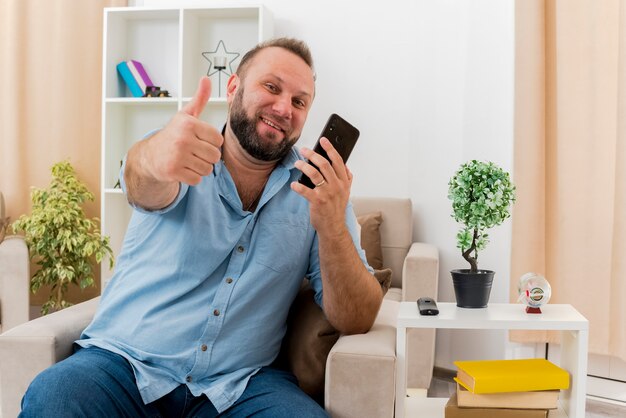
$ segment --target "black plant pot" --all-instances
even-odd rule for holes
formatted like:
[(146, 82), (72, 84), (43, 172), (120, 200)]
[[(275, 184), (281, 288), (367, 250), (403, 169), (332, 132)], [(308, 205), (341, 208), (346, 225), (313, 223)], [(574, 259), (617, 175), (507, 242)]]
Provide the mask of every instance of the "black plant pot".
[(479, 270), (475, 273), (471, 273), (469, 269), (457, 269), (451, 271), (456, 299), (458, 307), (467, 308), (483, 308), (487, 307), (492, 286), (493, 278), (496, 272), (489, 270)]

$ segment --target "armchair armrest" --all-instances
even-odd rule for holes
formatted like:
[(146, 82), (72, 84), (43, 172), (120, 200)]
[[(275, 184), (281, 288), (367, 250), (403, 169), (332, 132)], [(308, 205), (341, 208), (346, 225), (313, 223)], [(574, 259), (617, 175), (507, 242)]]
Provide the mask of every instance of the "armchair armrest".
[[(414, 302), (420, 297), (428, 296), (436, 299), (438, 288), (439, 260), (438, 251), (436, 247), (430, 244), (420, 243), (412, 243), (404, 262), (403, 271), (402, 300)], [(435, 354), (435, 345), (436, 331), (432, 329), (408, 329), (407, 334), (407, 387), (428, 389), (432, 378)]]
[(413, 243), (410, 248), (403, 265), (402, 282), (402, 301), (416, 301), (419, 297), (428, 296), (437, 299), (439, 264), (438, 249), (433, 245), (424, 243)]
[(326, 363), (325, 402), (326, 411), (334, 418), (353, 417), (392, 418), (394, 414), (396, 353), (395, 346), (398, 302), (385, 299), (374, 324), (367, 334), (345, 335), (341, 336), (330, 352)]
[(95, 298), (91, 300), (31, 321), (15, 327), (0, 336), (0, 377), (2, 416), (7, 417), (17, 416), (20, 410), (20, 403), (24, 393), (35, 376), (48, 367), (69, 356), (72, 352), (72, 343), (79, 338), (82, 331), (90, 322), (97, 309), (99, 298)]

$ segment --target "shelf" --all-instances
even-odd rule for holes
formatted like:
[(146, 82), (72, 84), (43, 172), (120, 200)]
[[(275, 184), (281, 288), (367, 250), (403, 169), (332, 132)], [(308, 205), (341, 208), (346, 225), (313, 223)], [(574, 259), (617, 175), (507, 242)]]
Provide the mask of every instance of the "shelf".
[(103, 121), (105, 132), (103, 140), (104, 144), (103, 158), (104, 178), (103, 189), (112, 188), (118, 180), (121, 161), (130, 147), (136, 142), (140, 140), (153, 130), (165, 126), (178, 109), (178, 103), (174, 101), (162, 102), (155, 104), (147, 104), (124, 100), (118, 101), (106, 102), (105, 107), (106, 117)]
[[(226, 105), (227, 103), (227, 98), (225, 97), (211, 97), (209, 101), (208, 100), (207, 105)], [(188, 102), (189, 102), (194, 98), (192, 97), (183, 97), (182, 99), (183, 105)]]
[[(103, 235), (109, 236), (114, 255), (118, 256), (122, 248), (127, 226), (132, 214), (132, 209), (120, 189), (112, 189), (119, 179), (120, 163), (132, 145), (157, 129), (163, 128), (180, 109), (193, 99), (200, 77), (206, 75), (210, 64), (201, 53), (216, 50), (220, 40), (224, 41), (228, 51), (241, 54), (232, 63), (232, 71), (236, 70), (238, 64), (244, 53), (260, 42), (273, 37), (273, 19), (271, 13), (262, 5), (210, 5), (206, 7), (166, 7), (162, 8), (140, 7), (104, 8), (103, 54), (101, 196), (101, 226)], [(141, 62), (152, 82), (169, 93), (171, 97), (133, 97), (117, 71), (118, 63), (132, 59)], [(199, 118), (220, 130), (226, 121), (228, 108), (225, 96), (227, 75), (219, 74), (211, 76), (213, 84), (212, 96)], [(104, 285), (113, 274), (103, 266), (101, 280)]]
[[(406, 414), (407, 418), (419, 417), (430, 418), (444, 418), (445, 416), (444, 409), (448, 399), (446, 398), (432, 398), (412, 397), (408, 397), (405, 402)], [(567, 415), (560, 406), (557, 410), (550, 410), (549, 414), (549, 418), (568, 418)]]
[[(230, 74), (235, 72), (244, 54), (258, 43), (261, 30), (261, 17), (264, 13), (262, 7), (228, 7), (222, 8), (188, 9), (183, 11), (182, 59), (183, 63), (182, 96), (192, 96), (197, 86), (197, 80), (204, 75), (210, 75), (213, 87), (211, 97), (218, 97), (225, 97), (226, 84)], [(232, 55), (226, 55), (228, 66), (224, 75), (216, 73), (210, 63), (202, 54), (217, 51), (222, 51), (220, 41), (222, 41), (226, 51)]]
[(172, 97), (154, 98), (144, 97), (146, 98), (122, 97), (115, 97), (113, 98), (106, 98), (104, 103), (111, 104), (117, 104), (135, 106), (150, 105), (173, 104), (178, 104), (178, 98)]
[(424, 328), (465, 329), (513, 329), (536, 330), (588, 330), (588, 321), (570, 305), (558, 304), (549, 304), (541, 308), (543, 314), (526, 314), (524, 305), (518, 304), (490, 303), (487, 309), (459, 308), (453, 303), (438, 302), (440, 313), (436, 316), (418, 316), (416, 303), (401, 303), (398, 316), (398, 326), (408, 326)]
[[(430, 400), (422, 398), (424, 405), (413, 399), (406, 400), (406, 347), (407, 329), (465, 329), (488, 330), (502, 329), (535, 330), (561, 330), (561, 353), (560, 366), (569, 372), (571, 376), (570, 389), (561, 391), (560, 403), (563, 408), (549, 415), (553, 417), (584, 418), (589, 323), (572, 305), (556, 304), (549, 304), (541, 308), (542, 314), (526, 314), (524, 305), (518, 304), (490, 303), (487, 308), (472, 309), (460, 308), (454, 303), (438, 302), (439, 314), (435, 316), (420, 316), (415, 302), (400, 302), (397, 321), (396, 350), (397, 369), (396, 380), (396, 416), (400, 418), (415, 416), (444, 417), (442, 400)], [(433, 408), (433, 413), (417, 415), (415, 411), (421, 411), (425, 408)]]
[(178, 67), (179, 55), (180, 9), (173, 9), (116, 8), (105, 10), (104, 46), (105, 50), (104, 70), (105, 78), (105, 92), (106, 98), (116, 98), (133, 97), (117, 73), (116, 66), (119, 62), (133, 59), (141, 62), (152, 82), (175, 97), (179, 92), (178, 82), (179, 76)]

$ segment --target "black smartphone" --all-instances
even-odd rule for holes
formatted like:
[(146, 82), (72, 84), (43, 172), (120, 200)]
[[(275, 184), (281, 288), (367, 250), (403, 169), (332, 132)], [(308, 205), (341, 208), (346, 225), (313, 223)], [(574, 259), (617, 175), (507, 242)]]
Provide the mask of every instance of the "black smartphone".
[(436, 302), (432, 298), (426, 297), (422, 297), (417, 300), (417, 304), (420, 315), (426, 315), (430, 316), (434, 315), (438, 315), (439, 311)]
[[(327, 138), (338, 152), (346, 164), (349, 156), (353, 149), (360, 134), (359, 130), (337, 114), (332, 114), (329, 118), (320, 136)], [(319, 154), (328, 160), (330, 160), (326, 152), (322, 147), (318, 139), (313, 149), (313, 151)], [(298, 182), (312, 189), (315, 187), (309, 177), (303, 174)], [(309, 162), (312, 165), (317, 168), (313, 163)]]

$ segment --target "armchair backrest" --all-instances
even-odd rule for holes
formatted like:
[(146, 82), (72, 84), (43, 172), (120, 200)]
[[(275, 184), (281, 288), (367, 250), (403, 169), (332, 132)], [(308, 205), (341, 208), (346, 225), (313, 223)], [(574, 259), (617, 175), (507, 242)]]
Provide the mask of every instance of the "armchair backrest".
[(390, 198), (352, 197), (351, 200), (356, 215), (359, 216), (368, 213), (378, 211), (382, 212), (383, 220), (380, 228), (383, 257), (383, 261), (384, 267), (392, 268), (392, 287), (402, 288), (402, 274), (404, 261), (412, 243), (412, 204), (410, 199), (406, 198)]

